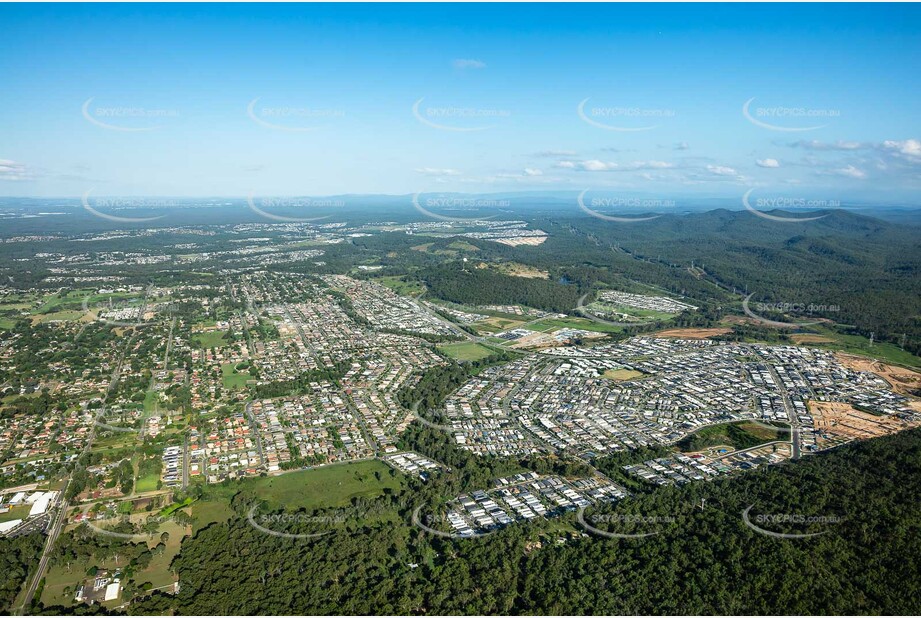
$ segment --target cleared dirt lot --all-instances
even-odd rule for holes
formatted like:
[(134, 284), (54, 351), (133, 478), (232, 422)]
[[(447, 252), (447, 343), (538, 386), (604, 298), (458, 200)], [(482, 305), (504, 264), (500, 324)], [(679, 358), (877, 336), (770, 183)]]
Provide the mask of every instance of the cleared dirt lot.
[[(834, 355), (843, 365), (856, 371), (871, 372), (877, 374), (889, 383), (897, 393), (911, 395), (921, 389), (921, 374), (906, 368), (883, 363), (877, 360), (838, 352)], [(918, 409), (917, 404), (921, 402), (914, 401), (912, 406)]]
[(859, 439), (878, 437), (904, 430), (916, 425), (908, 423), (898, 418), (887, 416), (878, 416), (857, 410), (847, 403), (809, 401), (808, 405), (811, 412), (816, 430), (835, 434), (846, 438)]

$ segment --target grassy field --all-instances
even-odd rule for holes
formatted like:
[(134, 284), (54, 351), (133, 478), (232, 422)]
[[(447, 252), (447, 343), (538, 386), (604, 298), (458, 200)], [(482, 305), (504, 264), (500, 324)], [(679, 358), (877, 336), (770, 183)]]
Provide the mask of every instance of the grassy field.
[(137, 479), (134, 492), (139, 493), (150, 491), (155, 491), (157, 488), (157, 483), (159, 480), (159, 474), (153, 473), (155, 474), (148, 474)]
[(17, 519), (27, 519), (31, 507), (22, 505), (12, 507), (9, 512), (0, 514), (0, 523), (2, 523)]
[(284, 506), (288, 508), (315, 508), (348, 506), (353, 497), (374, 497), (382, 494), (385, 488), (396, 490), (402, 487), (403, 479), (387, 465), (379, 461), (368, 461), (326, 466), (314, 469), (292, 472), (278, 476), (248, 479), (242, 482), (240, 486), (253, 490), (258, 497), (275, 506)]
[(55, 321), (76, 321), (82, 318), (87, 313), (81, 310), (64, 310), (55, 312), (43, 313), (32, 317), (33, 323), (43, 323)]
[(728, 423), (704, 427), (676, 443), (680, 450), (684, 452), (695, 452), (713, 446), (727, 446), (738, 450), (749, 448), (768, 442), (788, 439), (789, 433), (785, 431), (774, 430), (762, 425), (746, 421), (732, 423)]
[(901, 349), (897, 346), (890, 343), (874, 342), (871, 348), (868, 338), (857, 335), (846, 334), (838, 332), (832, 328), (824, 327), (810, 328), (809, 331), (831, 340), (827, 342), (805, 342), (801, 344), (810, 347), (826, 348), (869, 357), (892, 363), (921, 368), (921, 358)]
[(247, 380), (251, 379), (250, 374), (236, 370), (234, 362), (221, 365), (222, 377), (222, 381), (224, 388), (231, 390), (245, 388)]
[(606, 370), (602, 376), (619, 382), (632, 380), (643, 376), (643, 373), (635, 370), (627, 369), (618, 369), (614, 370)]
[(227, 344), (224, 331), (218, 331), (216, 330), (197, 333), (193, 336), (194, 342), (201, 348), (214, 348), (223, 347)]
[(425, 287), (421, 282), (410, 279), (404, 276), (384, 276), (375, 278), (374, 281), (389, 288), (398, 294), (410, 296), (418, 296), (425, 292)]
[(193, 518), (195, 532), (214, 522), (224, 522), (235, 516), (233, 511), (230, 506), (228, 497), (218, 492), (211, 492), (209, 488), (209, 494), (207, 498), (197, 502), (190, 507), (190, 513)]
[(468, 242), (460, 240), (456, 240), (448, 245), (448, 248), (461, 251), (466, 251), (473, 252), (480, 251), (479, 247), (476, 246)]
[(609, 333), (622, 332), (623, 328), (617, 326), (599, 323), (593, 321), (585, 318), (570, 317), (572, 318), (548, 318), (537, 322), (528, 327), (537, 330), (554, 330), (564, 328), (571, 328), (594, 332)]
[(463, 342), (459, 343), (441, 344), (437, 346), (440, 351), (452, 358), (462, 361), (469, 361), (478, 360), (489, 356), (493, 353), (489, 348), (473, 342)]
[(144, 416), (146, 417), (155, 412), (159, 406), (159, 393), (155, 390), (150, 390), (146, 392), (143, 404)]
[[(250, 478), (230, 485), (209, 485), (203, 498), (188, 507), (194, 522), (193, 527), (196, 532), (212, 523), (223, 522), (240, 517), (230, 508), (230, 501), (233, 495), (242, 490), (251, 491), (271, 508), (283, 507), (288, 510), (345, 507), (356, 497), (372, 498), (383, 494), (385, 489), (400, 490), (404, 483), (402, 476), (384, 463), (374, 460), (333, 465), (287, 473), (278, 476)], [(384, 517), (398, 521), (395, 511)]]

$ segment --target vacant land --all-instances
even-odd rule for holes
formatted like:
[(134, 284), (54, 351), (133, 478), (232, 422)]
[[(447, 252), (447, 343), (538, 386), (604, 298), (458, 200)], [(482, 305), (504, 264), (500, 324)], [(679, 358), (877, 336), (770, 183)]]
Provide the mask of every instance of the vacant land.
[(438, 345), (438, 350), (453, 358), (462, 361), (475, 361), (490, 356), (493, 352), (488, 348), (479, 344), (471, 342), (443, 344)]
[(230, 505), (229, 498), (222, 494), (214, 495), (209, 491), (207, 497), (193, 504), (189, 509), (189, 511), (193, 518), (193, 526), (195, 532), (214, 522), (224, 522), (236, 516)]
[(515, 262), (505, 262), (497, 265), (496, 269), (500, 272), (507, 275), (525, 278), (532, 278), (549, 279), (549, 274), (547, 271), (538, 269), (527, 265)]
[(352, 463), (331, 465), (308, 470), (297, 471), (270, 477), (247, 479), (241, 483), (242, 488), (249, 489), (272, 506), (283, 506), (290, 509), (303, 508), (310, 509), (348, 506), (353, 498), (364, 497), (372, 498), (383, 494), (385, 489), (398, 490), (403, 486), (403, 480), (396, 471), (382, 462), (373, 460)]
[(225, 388), (231, 390), (245, 388), (247, 381), (252, 378), (249, 373), (236, 369), (235, 363), (226, 363), (221, 366), (222, 376), (222, 382)]
[(813, 418), (816, 430), (852, 439), (861, 439), (879, 437), (907, 429), (910, 425), (906, 422), (894, 417), (876, 415), (861, 411), (846, 403), (836, 402), (824, 402), (810, 401), (808, 405)]
[(196, 344), (201, 348), (214, 348), (226, 346), (225, 333), (222, 331), (215, 330), (196, 333), (193, 338)]
[(465, 241), (458, 240), (453, 242), (448, 245), (448, 249), (452, 249), (460, 251), (464, 251), (473, 252), (480, 251), (479, 247)]
[(150, 473), (152, 474), (147, 474), (138, 478), (135, 485), (135, 492), (140, 493), (157, 490), (157, 484), (160, 477), (159, 473)]
[(426, 291), (424, 285), (420, 282), (405, 276), (386, 276), (373, 279), (377, 283), (386, 286), (398, 294), (411, 296), (415, 297), (420, 295)]
[(642, 372), (630, 369), (618, 369), (614, 370), (608, 370), (603, 373), (603, 377), (605, 377), (620, 382), (632, 380), (644, 376)]
[(513, 329), (525, 323), (523, 320), (492, 316), (472, 324), (478, 331), (490, 333)]
[(733, 423), (727, 423), (705, 427), (679, 441), (677, 445), (682, 452), (694, 452), (715, 446), (726, 446), (737, 450), (749, 448), (771, 441), (784, 440), (788, 433), (780, 429), (774, 430), (762, 424), (744, 421)]
[(895, 391), (902, 394), (917, 395), (921, 392), (921, 373), (905, 368), (858, 356), (841, 353), (837, 353), (836, 357), (843, 365), (856, 371), (871, 372), (881, 377), (889, 383)]
[(816, 341), (809, 344), (817, 347), (826, 348), (860, 356), (875, 358), (892, 363), (921, 368), (921, 358), (902, 349), (895, 344), (884, 342), (871, 342), (868, 338), (858, 335), (838, 332), (832, 328), (826, 327), (818, 327), (819, 335), (833, 340), (829, 342)]

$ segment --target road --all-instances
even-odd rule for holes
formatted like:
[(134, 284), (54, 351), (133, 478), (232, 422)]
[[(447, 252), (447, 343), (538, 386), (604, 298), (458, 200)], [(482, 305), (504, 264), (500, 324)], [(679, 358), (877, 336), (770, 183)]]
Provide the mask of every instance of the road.
[(251, 426), (254, 435), (261, 462), (264, 466), (266, 463), (265, 459), (261, 434), (252, 412), (252, 401), (246, 403), (245, 408), (245, 414)]
[[(45, 574), (57, 539), (63, 527), (69, 507), (69, 502), (66, 497), (68, 489), (73, 480), (73, 470), (61, 491), (54, 520), (49, 530), (46, 542), (39, 562), (35, 572), (29, 580), (22, 603), (16, 610), (17, 614), (23, 615), (31, 605), (38, 586)], [(132, 334), (126, 341), (113, 370), (112, 377), (102, 399), (102, 406), (96, 418), (104, 417), (108, 396), (117, 383), (122, 370), (127, 352), (136, 335)], [(98, 426), (94, 421), (82, 453), (85, 454), (89, 452), (96, 437)], [(148, 287), (141, 309), (141, 316), (145, 312), (149, 295), (150, 287)]]
[(789, 423), (791, 428), (791, 458), (795, 460), (800, 458), (801, 454), (800, 425), (798, 417), (782, 381), (772, 365), (768, 362), (766, 365), (775, 383), (777, 390), (781, 397), (786, 412), (789, 419)]

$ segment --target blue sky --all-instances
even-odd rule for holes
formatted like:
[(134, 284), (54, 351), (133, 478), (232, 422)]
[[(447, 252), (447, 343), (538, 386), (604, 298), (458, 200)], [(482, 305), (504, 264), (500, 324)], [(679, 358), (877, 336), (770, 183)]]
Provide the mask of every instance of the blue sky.
[(0, 84), (0, 196), (155, 195), (192, 196), (315, 195), (433, 191), (493, 192), (594, 189), (659, 196), (734, 196), (753, 188), (763, 193), (919, 203), (921, 195), (921, 79), (921, 9), (913, 5), (571, 5), (4, 5), (0, 5)]

